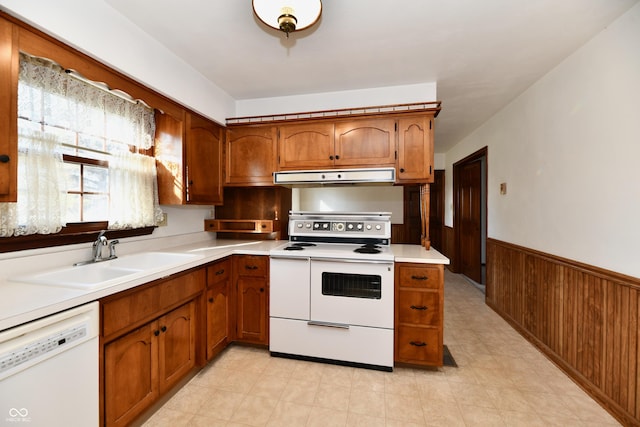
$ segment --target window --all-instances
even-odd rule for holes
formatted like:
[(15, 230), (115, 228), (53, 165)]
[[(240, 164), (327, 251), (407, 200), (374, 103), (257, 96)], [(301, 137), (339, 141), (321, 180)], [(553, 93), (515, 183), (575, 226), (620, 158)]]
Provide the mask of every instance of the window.
[(111, 91), (107, 88), (80, 78), (75, 74), (48, 60), (34, 57), (21, 53), (18, 98), (19, 157), (18, 162), (18, 202), (14, 204), (0, 204), (0, 237), (58, 233), (67, 223), (104, 222), (111, 229), (125, 229), (154, 226), (161, 214), (158, 204), (155, 162), (153, 157), (141, 154), (152, 147), (155, 127), (153, 110), (142, 103), (127, 99), (127, 95)]

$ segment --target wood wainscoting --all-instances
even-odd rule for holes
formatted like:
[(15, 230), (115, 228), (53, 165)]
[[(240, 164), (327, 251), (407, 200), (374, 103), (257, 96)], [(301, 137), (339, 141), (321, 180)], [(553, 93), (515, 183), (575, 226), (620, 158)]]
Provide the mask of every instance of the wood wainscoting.
[(640, 279), (627, 276), (493, 239), (487, 239), (487, 274), (486, 303), (539, 348), (577, 383), (622, 423), (628, 426), (640, 426), (640, 360), (638, 319), (640, 315)]

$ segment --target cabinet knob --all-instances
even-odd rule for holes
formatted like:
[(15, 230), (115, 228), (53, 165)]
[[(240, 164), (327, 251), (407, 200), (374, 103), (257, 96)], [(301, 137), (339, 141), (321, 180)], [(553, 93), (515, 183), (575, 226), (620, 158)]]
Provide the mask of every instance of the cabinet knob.
[(193, 180), (189, 180), (188, 183), (188, 185), (193, 185)]
[(162, 332), (166, 332), (167, 328), (166, 326), (162, 326), (161, 329)]
[(405, 172), (405, 169), (404, 168), (400, 168), (400, 172), (403, 173)]
[(264, 292), (264, 288), (260, 288), (260, 292)]
[(5, 154), (1, 154), (0, 157), (0, 163), (8, 163), (10, 161), (10, 157), (9, 156)]
[(339, 160), (340, 156), (338, 155), (336, 155), (335, 158), (337, 160)]
[(214, 298), (209, 298), (208, 301), (209, 303), (213, 303), (214, 302)]
[(159, 336), (160, 332), (159, 330), (155, 330), (154, 332), (154, 336)]
[(330, 155), (329, 158), (330, 160), (334, 160), (334, 156), (332, 155)]

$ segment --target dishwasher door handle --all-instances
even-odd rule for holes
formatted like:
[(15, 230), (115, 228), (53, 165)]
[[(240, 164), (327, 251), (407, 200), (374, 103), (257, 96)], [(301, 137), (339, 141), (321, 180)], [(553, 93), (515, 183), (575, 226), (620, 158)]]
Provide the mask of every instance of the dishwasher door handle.
[(327, 327), (343, 329), (349, 329), (350, 325), (346, 324), (329, 322), (319, 321), (309, 321), (306, 323), (310, 326), (316, 326)]

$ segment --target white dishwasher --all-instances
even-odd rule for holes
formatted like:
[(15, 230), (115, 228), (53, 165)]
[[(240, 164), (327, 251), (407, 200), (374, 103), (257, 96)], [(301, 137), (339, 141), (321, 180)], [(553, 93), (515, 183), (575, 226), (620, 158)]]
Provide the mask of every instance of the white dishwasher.
[(97, 426), (99, 422), (99, 346), (98, 342), (99, 308), (98, 302), (93, 302), (0, 332), (0, 426), (11, 425), (45, 426), (49, 427), (64, 426)]

